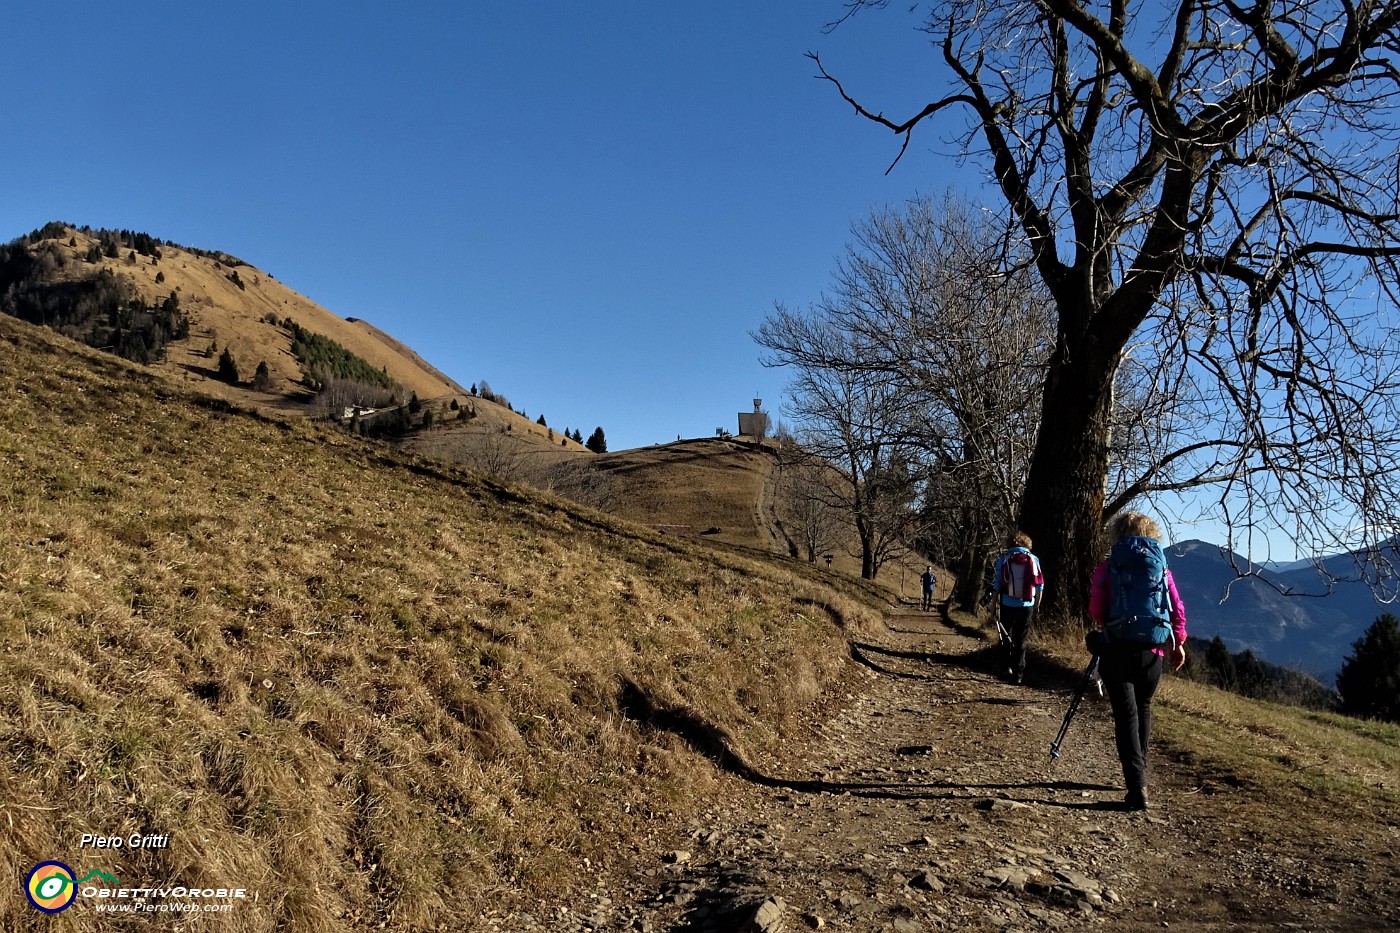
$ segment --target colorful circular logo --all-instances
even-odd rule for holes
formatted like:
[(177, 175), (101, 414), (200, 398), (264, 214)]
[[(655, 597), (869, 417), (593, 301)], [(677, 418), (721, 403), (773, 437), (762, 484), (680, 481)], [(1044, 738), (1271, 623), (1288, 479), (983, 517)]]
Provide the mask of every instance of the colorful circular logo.
[(25, 893), (32, 906), (38, 910), (47, 913), (57, 913), (68, 907), (76, 897), (77, 888), (73, 871), (66, 864), (56, 861), (46, 861), (35, 866), (28, 875), (25, 885)]

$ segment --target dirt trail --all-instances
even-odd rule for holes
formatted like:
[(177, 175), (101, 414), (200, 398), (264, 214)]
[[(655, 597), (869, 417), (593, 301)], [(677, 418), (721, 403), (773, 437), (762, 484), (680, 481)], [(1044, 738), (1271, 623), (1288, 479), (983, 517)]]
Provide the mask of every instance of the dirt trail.
[(1116, 808), (1123, 795), (1107, 701), (1087, 695), (1053, 769), (1048, 755), (1077, 677), (1033, 661), (1024, 686), (1013, 686), (994, 676), (994, 650), (979, 632), (958, 628), (933, 614), (894, 614), (881, 641), (851, 646), (863, 669), (860, 690), (847, 696), (799, 747), (775, 748), (724, 778), (723, 794), (661, 861), (635, 867), (630, 877), (606, 881), (584, 902), (491, 921), (502, 930), (748, 931), (786, 933), (813, 929), (907, 933), (937, 930), (1286, 930), (1323, 931), (1400, 929), (1400, 874), (1384, 831), (1318, 830), (1304, 814), (1280, 814), (1267, 825), (1244, 826), (1239, 809), (1247, 789), (1230, 787), (1154, 751), (1150, 811), (1130, 814)]

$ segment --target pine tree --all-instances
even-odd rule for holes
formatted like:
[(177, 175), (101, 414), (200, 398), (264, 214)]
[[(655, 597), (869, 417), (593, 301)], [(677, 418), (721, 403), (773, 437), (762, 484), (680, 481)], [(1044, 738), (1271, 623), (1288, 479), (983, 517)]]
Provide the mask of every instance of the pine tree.
[(1225, 690), (1234, 691), (1238, 684), (1238, 677), (1233, 657), (1220, 636), (1216, 635), (1207, 648), (1205, 661), (1209, 669), (1213, 670), (1216, 685)]
[(1253, 654), (1252, 650), (1246, 649), (1235, 662), (1235, 668), (1238, 684), (1235, 691), (1244, 696), (1263, 699), (1269, 692), (1269, 677), (1261, 661)]
[(217, 373), (219, 379), (228, 383), (236, 385), (241, 381), (238, 366), (227, 346), (219, 358)]
[(1352, 652), (1345, 660), (1336, 680), (1337, 687), (1342, 696), (1342, 711), (1347, 714), (1400, 722), (1400, 623), (1393, 614), (1385, 613), (1379, 617), (1353, 645)]
[(587, 449), (597, 454), (607, 453), (607, 445), (602, 427), (596, 427), (594, 432), (590, 435), (585, 445)]

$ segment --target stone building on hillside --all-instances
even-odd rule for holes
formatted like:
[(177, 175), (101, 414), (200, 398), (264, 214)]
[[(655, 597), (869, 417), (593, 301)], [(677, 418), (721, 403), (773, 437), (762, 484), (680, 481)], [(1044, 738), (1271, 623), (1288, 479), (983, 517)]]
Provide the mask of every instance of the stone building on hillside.
[(762, 410), (762, 399), (753, 399), (753, 412), (742, 412), (738, 413), (739, 436), (748, 438), (760, 442), (767, 437), (769, 429), (769, 414)]

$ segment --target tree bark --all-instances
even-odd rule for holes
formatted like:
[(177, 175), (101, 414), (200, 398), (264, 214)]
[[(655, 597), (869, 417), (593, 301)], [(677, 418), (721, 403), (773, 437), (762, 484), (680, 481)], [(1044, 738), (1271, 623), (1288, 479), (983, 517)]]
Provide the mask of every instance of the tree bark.
[[(1076, 348), (1055, 353), (1044, 389), (1041, 425), (1023, 497), (1018, 525), (1033, 539), (1033, 550), (1040, 559), (1047, 580), (1041, 614), (1051, 625), (1070, 625), (1084, 618), (1092, 572), (1098, 562), (1109, 455), (1109, 426), (1116, 353), (1093, 353), (1093, 339), (1085, 339)], [(1075, 360), (1077, 365), (1067, 365), (1065, 359)]]
[(964, 550), (954, 569), (956, 576), (955, 586), (952, 595), (953, 604), (963, 611), (973, 613), (981, 603), (987, 581), (987, 571), (991, 550), (984, 546), (976, 546)]

